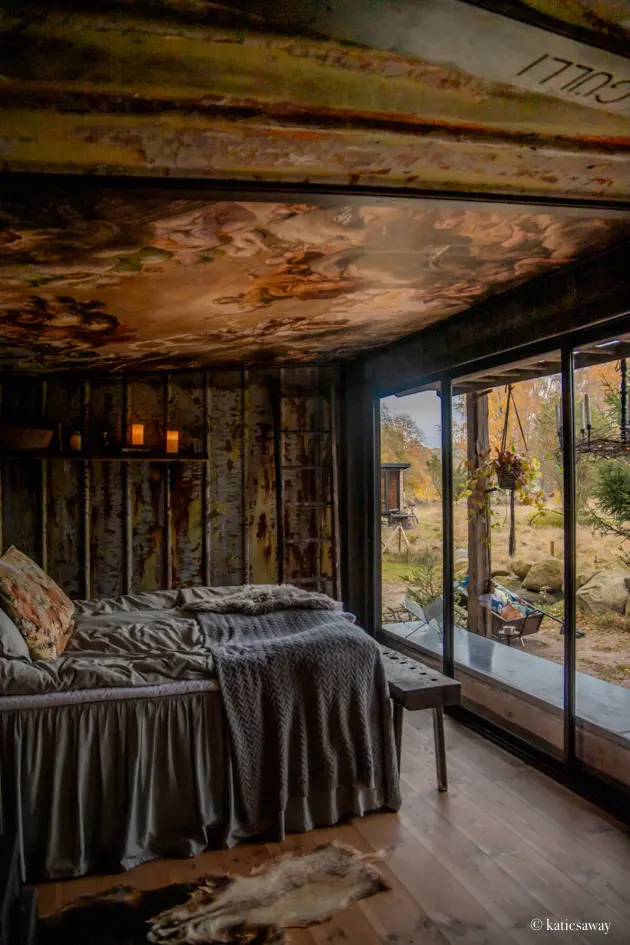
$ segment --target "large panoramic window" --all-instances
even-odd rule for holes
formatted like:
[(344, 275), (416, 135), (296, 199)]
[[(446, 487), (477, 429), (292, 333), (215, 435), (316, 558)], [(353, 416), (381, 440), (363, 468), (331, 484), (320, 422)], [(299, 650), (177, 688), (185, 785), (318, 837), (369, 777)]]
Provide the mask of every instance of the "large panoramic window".
[[(581, 632), (576, 647), (577, 685), (577, 717), (588, 724), (581, 727), (576, 750), (586, 761), (593, 762), (594, 745), (589, 737), (589, 724), (603, 728), (614, 738), (630, 742), (630, 436), (629, 409), (630, 335), (622, 335), (581, 346), (574, 352), (575, 366), (574, 379), (576, 410), (576, 581), (577, 627)], [(607, 754), (600, 744), (596, 752), (600, 759)]]
[(441, 417), (441, 404), (437, 389), (431, 389), (399, 398), (391, 397), (381, 401), (381, 455), (380, 478), (383, 625), (399, 636), (428, 648), (432, 654), (441, 656), (443, 636), (443, 594), (442, 579), (443, 557)]
[[(578, 345), (476, 370), (451, 379), (451, 428), (443, 436), (441, 391), (449, 382), (381, 401), (381, 525), (383, 629), (420, 660), (454, 673), (461, 682), (464, 699), (477, 715), (565, 762), (581, 761), (615, 779), (630, 784), (630, 334), (591, 340)], [(444, 514), (443, 458), (452, 459), (451, 516)], [(445, 614), (444, 574), (453, 574), (453, 609)]]
[[(455, 577), (454, 622), (456, 676), (476, 691), (481, 707), (492, 720), (507, 720), (518, 733), (545, 743), (558, 754), (563, 748), (562, 711), (564, 700), (564, 599), (563, 480), (561, 442), (562, 423), (560, 353), (556, 352), (456, 379), (453, 385), (453, 553)], [(522, 712), (514, 710), (513, 694), (525, 695), (528, 707)]]

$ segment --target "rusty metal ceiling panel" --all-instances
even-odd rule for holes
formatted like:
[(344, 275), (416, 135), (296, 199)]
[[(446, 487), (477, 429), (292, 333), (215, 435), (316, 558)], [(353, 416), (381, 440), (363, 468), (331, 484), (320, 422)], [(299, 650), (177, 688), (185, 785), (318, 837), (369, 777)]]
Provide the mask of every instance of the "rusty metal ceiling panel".
[[(244, 180), (334, 182), (353, 186), (370, 183), (508, 193), (591, 196), (623, 201), (630, 191), (630, 120), (620, 99), (617, 114), (588, 107), (604, 95), (594, 72), (551, 75), (556, 48), (535, 55), (548, 57), (535, 68), (503, 48), (500, 29), (530, 28), (455, 0), (395, 3), (395, 16), (365, 0), (362, 4), (312, 5), (293, 4), (285, 22), (271, 28), (275, 5), (268, 3), (270, 22), (236, 8), (174, 4), (152, 5), (150, 18), (143, 3), (101, 4), (99, 10), (63, 11), (25, 4), (0, 22), (2, 63), (0, 156), (6, 169), (208, 177)], [(430, 30), (417, 29), (418, 13), (432, 16), (449, 45), (441, 54)], [(470, 17), (492, 18), (473, 43), (467, 21)], [(624, 91), (626, 80), (611, 72), (607, 96)], [(319, 38), (289, 32), (305, 25), (325, 33)], [(462, 42), (475, 61), (458, 63), (456, 52)], [(504, 78), (487, 72), (507, 60), (509, 68)], [(527, 88), (518, 88), (512, 81), (515, 68)], [(548, 95), (550, 89), (567, 96), (567, 101)], [(458, 8), (446, 17), (444, 1)], [(611, 54), (586, 48), (590, 56)], [(320, 10), (314, 22), (311, 8)]]
[[(596, 205), (627, 208), (630, 198), (630, 63), (623, 47), (626, 0), (510, 0), (503, 12), (495, 0), (358, 0), (354, 4), (233, 0), (222, 3), (128, 0), (59, 3), (6, 3), (0, 22), (0, 159), (11, 180), (0, 207), (0, 364), (20, 367), (170, 368), (343, 357), (401, 337), (496, 293), (610, 245), (626, 232), (626, 221), (600, 218)], [(145, 192), (66, 189), (13, 193), (13, 171), (44, 171), (264, 182), (296, 188), (291, 197), (263, 200), (219, 199), (208, 192), (175, 196)], [(596, 209), (579, 219), (532, 209), (389, 204), (338, 197), (322, 205), (298, 192), (309, 185), (428, 194), (490, 195), (501, 200), (590, 201)], [(165, 483), (165, 555), (178, 553)], [(207, 485), (199, 484), (201, 502), (209, 503)]]
[(614, 51), (596, 46), (596, 41), (582, 41), (554, 30), (553, 3), (537, 3), (538, 11), (546, 14), (547, 29), (527, 19), (527, 4), (460, 0), (360, 0), (350, 4), (342, 0), (328, 0), (325, 5), (306, 0), (294, 0), (290, 5), (274, 0), (263, 0), (254, 4), (245, 0), (226, 0), (229, 6), (242, 11), (254, 11), (268, 22), (300, 32), (311, 33), (342, 41), (410, 55), (437, 66), (450, 66), (493, 82), (577, 103), (589, 109), (616, 112), (630, 117), (630, 65), (627, 46)]

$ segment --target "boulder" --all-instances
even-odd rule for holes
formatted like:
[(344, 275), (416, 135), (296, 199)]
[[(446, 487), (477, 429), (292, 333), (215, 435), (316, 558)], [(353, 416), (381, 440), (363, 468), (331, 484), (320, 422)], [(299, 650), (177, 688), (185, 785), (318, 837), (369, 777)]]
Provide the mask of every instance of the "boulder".
[(491, 575), (493, 578), (498, 577), (506, 577), (510, 575), (511, 571), (505, 568), (500, 568), (492, 570)]
[(457, 574), (465, 574), (468, 570), (468, 558), (464, 559), (456, 559), (454, 562), (454, 572)]
[(577, 588), (580, 588), (589, 582), (591, 579), (597, 572), (595, 569), (589, 569), (591, 570), (578, 571), (576, 577)]
[(562, 559), (551, 557), (547, 557), (533, 564), (529, 570), (523, 582), (523, 586), (529, 591), (540, 592), (543, 588), (547, 589), (551, 592), (556, 592), (561, 590), (563, 584), (564, 570), (564, 565)]
[(517, 577), (524, 581), (534, 562), (532, 561), (528, 561), (524, 558), (514, 558), (511, 564), (512, 570)]
[(578, 590), (576, 596), (578, 605), (584, 612), (592, 614), (599, 614), (612, 613), (625, 614), (629, 595), (629, 591), (626, 582), (628, 572), (608, 570), (602, 570), (595, 573), (588, 582)]
[(554, 509), (543, 509), (536, 512), (528, 518), (528, 524), (535, 527), (558, 527), (562, 528), (563, 524), (563, 515), (561, 511)]

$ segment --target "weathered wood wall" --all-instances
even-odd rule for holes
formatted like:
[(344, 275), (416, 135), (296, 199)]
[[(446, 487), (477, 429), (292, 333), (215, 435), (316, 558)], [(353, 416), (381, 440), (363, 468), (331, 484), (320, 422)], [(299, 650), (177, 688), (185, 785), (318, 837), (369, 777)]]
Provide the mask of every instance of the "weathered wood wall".
[[(74, 598), (118, 595), (129, 591), (206, 584), (274, 583), (281, 580), (339, 595), (336, 466), (337, 436), (334, 369), (309, 367), (246, 371), (157, 373), (130, 376), (63, 374), (44, 376), (8, 374), (3, 378), (1, 421), (6, 424), (63, 422), (65, 430), (82, 429), (85, 459), (1, 457), (1, 550), (14, 544), (35, 559)], [(145, 424), (145, 441), (156, 453), (162, 451), (166, 424), (180, 430), (180, 437), (197, 437), (208, 459), (176, 462), (120, 461), (125, 432), (134, 421)], [(89, 458), (99, 451), (103, 428), (110, 430), (112, 459)]]

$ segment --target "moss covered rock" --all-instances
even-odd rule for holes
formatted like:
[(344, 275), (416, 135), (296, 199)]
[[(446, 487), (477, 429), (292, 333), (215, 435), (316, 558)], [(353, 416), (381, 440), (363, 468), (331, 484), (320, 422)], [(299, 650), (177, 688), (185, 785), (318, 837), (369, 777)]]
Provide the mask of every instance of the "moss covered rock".
[(537, 527), (563, 527), (563, 515), (559, 510), (551, 509), (541, 509), (528, 518), (528, 524)]
[(516, 558), (511, 563), (511, 570), (520, 580), (524, 580), (533, 565), (532, 561), (521, 558)]
[(547, 557), (535, 563), (528, 572), (523, 582), (523, 586), (528, 590), (538, 593), (544, 588), (552, 592), (556, 592), (561, 590), (563, 584), (564, 570), (564, 565), (562, 560), (554, 557)]

